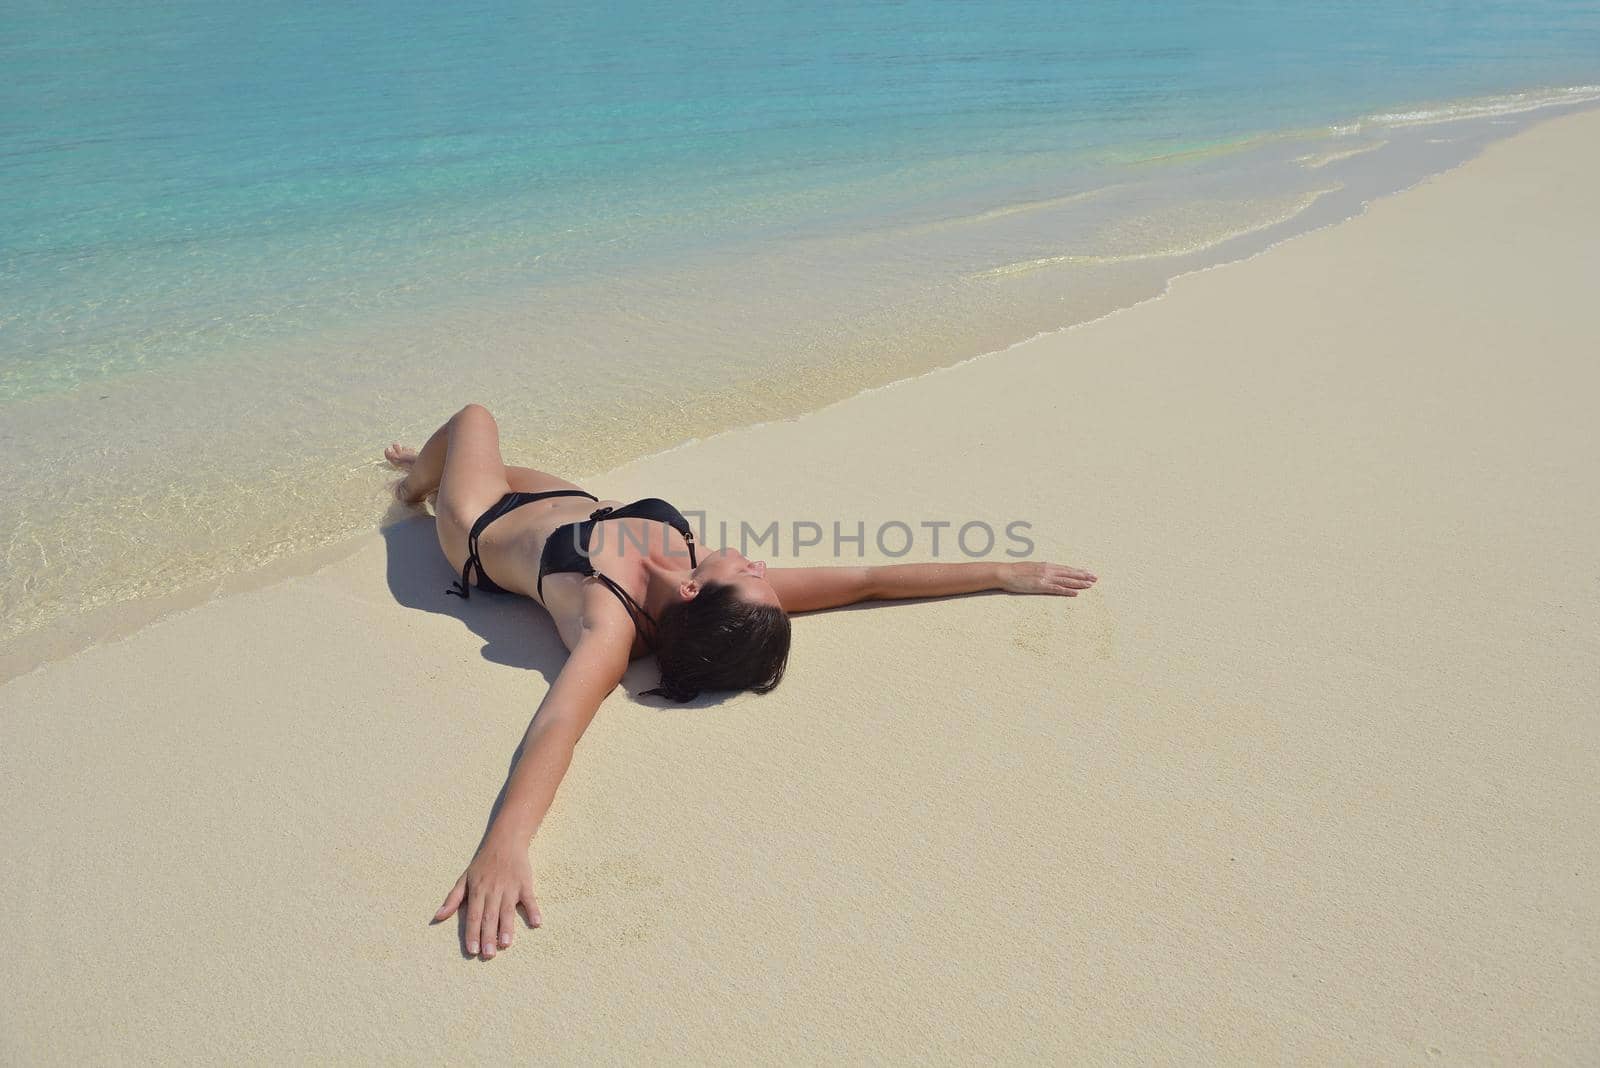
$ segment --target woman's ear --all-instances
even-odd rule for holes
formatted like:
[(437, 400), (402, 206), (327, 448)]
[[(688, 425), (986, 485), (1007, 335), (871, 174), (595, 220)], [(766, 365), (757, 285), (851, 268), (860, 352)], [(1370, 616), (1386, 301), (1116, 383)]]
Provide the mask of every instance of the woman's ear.
[(679, 599), (685, 602), (693, 600), (701, 590), (700, 584), (695, 580), (691, 578), (680, 583), (677, 589)]

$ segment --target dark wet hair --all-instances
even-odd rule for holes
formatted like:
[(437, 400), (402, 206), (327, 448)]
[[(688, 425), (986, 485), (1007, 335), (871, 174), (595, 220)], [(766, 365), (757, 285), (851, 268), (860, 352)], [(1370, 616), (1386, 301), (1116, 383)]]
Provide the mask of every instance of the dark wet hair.
[(789, 618), (781, 607), (742, 600), (732, 584), (707, 583), (692, 600), (676, 602), (662, 611), (654, 640), (661, 669), (661, 686), (645, 692), (685, 703), (705, 691), (749, 690), (765, 694), (777, 686), (785, 672), (791, 637)]

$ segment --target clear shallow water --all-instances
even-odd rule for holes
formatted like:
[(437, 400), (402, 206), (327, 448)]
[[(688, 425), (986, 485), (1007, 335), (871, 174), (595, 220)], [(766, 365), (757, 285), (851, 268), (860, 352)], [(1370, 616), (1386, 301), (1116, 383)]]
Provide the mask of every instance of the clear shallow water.
[(367, 462), (390, 437), (418, 438), (466, 399), (494, 405), (516, 458), (578, 475), (718, 429), (804, 410), (861, 388), (968, 357), (1150, 295), (1171, 275), (1353, 212), (1362, 201), (1459, 162), (1542, 103), (1581, 100), (1600, 79), (1600, 8), (1580, 3), (1099, 5), (921, 3), (860, 6), (607, 5), (542, 13), (520, 5), (387, 5), (379, 12), (310, 4), (10, 5), (0, 30), (0, 442), (15, 461), (12, 504), (0, 517), (0, 639), (80, 610), (206, 580), (369, 528), (382, 511), (383, 472)]

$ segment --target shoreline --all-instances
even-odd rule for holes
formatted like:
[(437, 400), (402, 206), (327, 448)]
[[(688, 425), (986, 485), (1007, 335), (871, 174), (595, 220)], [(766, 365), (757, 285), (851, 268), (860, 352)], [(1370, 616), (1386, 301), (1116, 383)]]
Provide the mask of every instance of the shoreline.
[(774, 693), (670, 707), (636, 697), (655, 680), (639, 662), (589, 726), (531, 854), (545, 925), (487, 964), (460, 960), (456, 930), (425, 923), (470, 855), (520, 732), (565, 658), (548, 622), (523, 598), (452, 599), (429, 519), (409, 518), (314, 573), (208, 602), (0, 685), (1, 893), (23, 917), (71, 910), (79, 927), (19, 923), (0, 975), (0, 1050), (17, 1060), (447, 1059), (468, 1048), (509, 1060), (536, 1048), (553, 1061), (766, 1059), (1350, 1061), (1580, 1061), (1600, 1040), (1591, 1006), (1600, 995), (1600, 801), (1590, 785), (1600, 750), (1597, 445), (1589, 428), (1600, 312), (1589, 297), (1600, 218), (1600, 109), (1545, 121), (1347, 221), (1174, 281), (1160, 298), (789, 419), (730, 431), (613, 469), (608, 493), (681, 496), (714, 514), (779, 520), (812, 512), (1032, 520), (1040, 557), (1092, 568), (1101, 582), (1078, 599), (975, 596), (799, 617), (788, 678)]
[[(1190, 254), (1156, 257), (1176, 264), (1237, 245), (1244, 249), (1238, 255), (1183, 268), (1164, 278), (1158, 290), (1087, 318), (1035, 332), (1027, 337), (947, 363), (920, 369), (892, 380), (862, 387), (796, 412), (720, 428), (704, 436), (691, 436), (666, 448), (630, 457), (593, 475), (574, 476), (579, 483), (599, 482), (615, 471), (729, 434), (804, 418), (864, 395), (1008, 353), (1017, 348), (1078, 329), (1164, 299), (1179, 279), (1249, 261), (1284, 244), (1364, 216), (1372, 205), (1470, 165), (1488, 148), (1531, 128), (1570, 115), (1600, 110), (1600, 103), (1583, 93), (1600, 87), (1574, 86), (1559, 90), (1573, 99), (1548, 98), (1508, 112), (1471, 109), (1457, 116), (1449, 108), (1367, 116), (1328, 128), (1358, 133), (1379, 119), (1417, 115), (1407, 126), (1449, 126), (1455, 123), (1508, 120), (1524, 122), (1518, 131), (1487, 142), (1464, 159), (1372, 197), (1361, 199), (1353, 211), (1340, 211), (1330, 220), (1295, 229), (1303, 211), (1236, 235)], [(175, 613), (193, 609), (221, 597), (262, 588), (295, 577), (302, 577), (354, 554), (383, 536), (383, 526), (404, 520), (404, 511), (390, 507), (375, 528), (353, 532), (335, 541), (293, 549), (262, 564), (206, 578), (167, 593), (118, 600), (84, 609), (28, 630), (0, 644), (0, 684), (103, 642), (120, 641)], [(1289, 130), (1255, 136), (1240, 144), (1295, 139), (1302, 132)], [(1387, 141), (1339, 154), (1335, 162), (1383, 149)], [(1252, 239), (1287, 228), (1289, 232), (1251, 248)], [(1472, 99), (1468, 102), (1529, 96), (1526, 92)]]

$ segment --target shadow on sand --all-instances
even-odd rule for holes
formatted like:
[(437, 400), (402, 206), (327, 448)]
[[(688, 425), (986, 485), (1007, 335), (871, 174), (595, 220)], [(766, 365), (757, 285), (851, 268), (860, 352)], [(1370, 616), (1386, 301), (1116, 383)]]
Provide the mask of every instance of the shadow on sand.
[(548, 615), (536, 603), (525, 597), (474, 592), (468, 601), (445, 593), (460, 576), (453, 573), (439, 546), (433, 517), (396, 506), (381, 529), (386, 545), (386, 579), (394, 599), (405, 608), (454, 617), (482, 641), (482, 656), (492, 662), (539, 672), (552, 685), (568, 655)]

